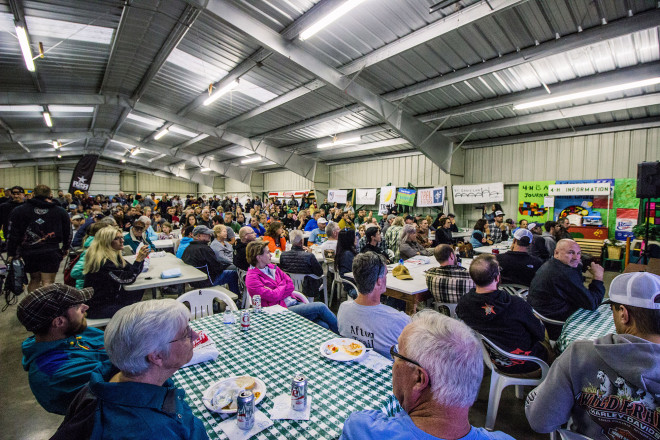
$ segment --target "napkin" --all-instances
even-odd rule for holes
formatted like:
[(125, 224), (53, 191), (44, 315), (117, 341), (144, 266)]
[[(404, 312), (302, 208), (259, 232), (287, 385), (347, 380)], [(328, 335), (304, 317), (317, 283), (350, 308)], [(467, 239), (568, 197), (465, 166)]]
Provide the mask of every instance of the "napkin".
[(386, 358), (375, 351), (371, 350), (368, 350), (366, 355), (361, 359), (357, 361), (357, 362), (374, 371), (379, 372), (385, 368), (392, 365), (393, 363), (392, 361)]
[(268, 411), (272, 420), (286, 419), (289, 420), (309, 420), (312, 403), (312, 395), (308, 392), (306, 408), (302, 411), (296, 411), (291, 408), (291, 394), (283, 394), (279, 395), (273, 399), (273, 408)]
[(419, 255), (414, 257), (407, 260), (406, 259), (406, 263), (421, 265), (428, 264), (430, 263), (430, 257), (421, 255)]
[(173, 268), (169, 269), (163, 270), (160, 276), (162, 279), (166, 279), (180, 277), (182, 274), (180, 268)]
[(199, 337), (193, 343), (193, 355), (190, 361), (182, 367), (186, 367), (211, 360), (215, 360), (219, 356), (219, 352), (216, 347), (215, 343), (205, 332), (199, 332)]
[(273, 422), (262, 412), (255, 408), (254, 414), (255, 418), (255, 422), (253, 426), (250, 430), (241, 430), (237, 424), (237, 418), (235, 417), (230, 418), (222, 422), (218, 425), (224, 432), (230, 440), (245, 440), (250, 438), (254, 435), (273, 425)]
[(271, 306), (262, 308), (263, 312), (270, 315), (275, 314), (282, 313), (288, 310), (284, 307), (283, 307), (278, 304)]

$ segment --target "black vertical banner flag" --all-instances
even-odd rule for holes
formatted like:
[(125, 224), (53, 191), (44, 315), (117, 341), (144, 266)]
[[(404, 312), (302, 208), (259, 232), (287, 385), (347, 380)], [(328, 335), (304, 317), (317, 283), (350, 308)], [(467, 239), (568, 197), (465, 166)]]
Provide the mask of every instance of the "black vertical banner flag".
[(88, 191), (91, 183), (98, 157), (97, 155), (84, 155), (77, 164), (73, 172), (69, 190), (72, 195), (77, 190), (84, 191)]

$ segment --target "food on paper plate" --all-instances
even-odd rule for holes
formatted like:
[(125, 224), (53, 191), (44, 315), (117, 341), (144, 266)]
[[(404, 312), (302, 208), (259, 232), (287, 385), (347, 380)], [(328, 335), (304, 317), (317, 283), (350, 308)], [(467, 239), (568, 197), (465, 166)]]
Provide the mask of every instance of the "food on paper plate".
[[(213, 396), (210, 401), (210, 405), (214, 411), (236, 409), (237, 405), (236, 398), (241, 391), (246, 390), (253, 390), (256, 385), (255, 379), (249, 376), (241, 376), (232, 380), (228, 380), (219, 385), (215, 391)], [(255, 399), (258, 399), (261, 393), (257, 392), (255, 394)]]
[(235, 381), (237, 386), (242, 389), (248, 390), (252, 390), (255, 386), (256, 384), (255, 379), (249, 376), (240, 376), (242, 377), (238, 377)]
[(343, 350), (350, 355), (355, 356), (359, 356), (362, 352), (362, 347), (360, 344), (356, 343), (352, 343), (342, 346)]

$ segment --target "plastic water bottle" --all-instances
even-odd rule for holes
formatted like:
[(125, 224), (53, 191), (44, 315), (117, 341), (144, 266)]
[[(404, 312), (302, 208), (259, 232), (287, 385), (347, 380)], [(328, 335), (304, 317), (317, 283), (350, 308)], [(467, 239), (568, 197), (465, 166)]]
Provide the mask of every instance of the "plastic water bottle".
[(404, 260), (401, 258), (399, 261), (399, 265), (404, 265)]
[(223, 331), (224, 338), (231, 338), (233, 333), (233, 329), (235, 322), (235, 317), (230, 310), (226, 309), (223, 315), (223, 321), (224, 333)]

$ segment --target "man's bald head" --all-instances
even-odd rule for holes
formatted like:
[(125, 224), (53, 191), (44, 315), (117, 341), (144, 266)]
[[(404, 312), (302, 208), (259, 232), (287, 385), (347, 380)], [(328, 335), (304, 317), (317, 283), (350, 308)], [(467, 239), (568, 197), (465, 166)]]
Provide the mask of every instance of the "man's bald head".
[(581, 250), (579, 244), (573, 240), (569, 239), (562, 239), (557, 243), (554, 254), (554, 258), (571, 267), (577, 268), (581, 261)]
[(249, 226), (245, 226), (239, 229), (239, 238), (243, 243), (247, 243), (256, 239), (256, 233), (255, 233), (253, 228)]

